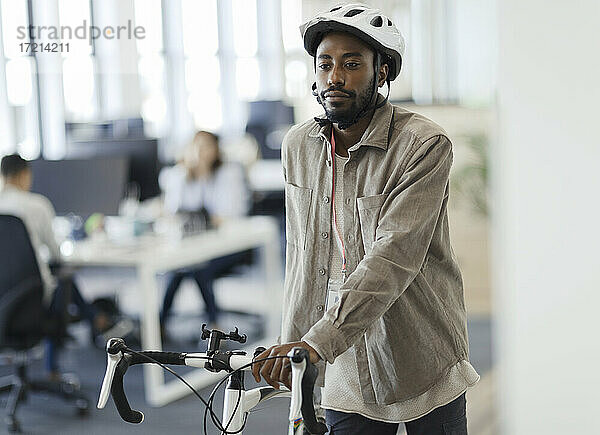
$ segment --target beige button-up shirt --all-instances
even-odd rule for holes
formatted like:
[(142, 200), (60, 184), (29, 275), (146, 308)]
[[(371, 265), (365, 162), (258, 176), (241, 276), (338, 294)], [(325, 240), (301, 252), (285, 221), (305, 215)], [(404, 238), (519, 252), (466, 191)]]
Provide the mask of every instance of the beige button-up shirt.
[(365, 403), (391, 404), (415, 397), (427, 391), (459, 362), (468, 362), (468, 348), (462, 278), (450, 245), (447, 214), (448, 178), (452, 160), (452, 145), (443, 129), (428, 119), (388, 103), (376, 111), (361, 140), (348, 150), (349, 159), (344, 168), (343, 187), (343, 236), (346, 248), (348, 278), (341, 288), (339, 301), (325, 311), (331, 230), (331, 160), (330, 127), (311, 120), (291, 128), (282, 145), (282, 159), (286, 183), (286, 269), (281, 341), (285, 342), (303, 340), (312, 345), (322, 358), (331, 363), (350, 346), (354, 346), (361, 390)]

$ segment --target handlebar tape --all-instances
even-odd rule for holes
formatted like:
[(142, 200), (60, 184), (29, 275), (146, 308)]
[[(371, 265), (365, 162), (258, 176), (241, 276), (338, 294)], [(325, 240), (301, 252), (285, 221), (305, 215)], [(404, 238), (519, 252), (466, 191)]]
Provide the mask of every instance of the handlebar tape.
[(184, 353), (173, 352), (151, 351), (142, 351), (132, 355), (132, 359), (129, 365), (133, 365), (143, 363), (158, 363), (170, 365), (185, 365), (185, 360), (186, 354)]
[(123, 357), (116, 367), (111, 390), (111, 394), (115, 403), (116, 408), (123, 420), (130, 423), (137, 424), (141, 423), (144, 418), (143, 412), (131, 409), (124, 390), (123, 382), (123, 378), (129, 366), (142, 363), (154, 363), (158, 362), (162, 364), (177, 365), (185, 365), (185, 353), (149, 351), (134, 353), (125, 352)]
[(130, 423), (137, 424), (141, 423), (145, 416), (140, 411), (132, 410), (125, 395), (123, 384), (123, 377), (129, 366), (131, 361), (131, 354), (125, 354), (119, 363), (117, 364), (111, 388), (111, 394), (118, 412), (123, 420)]

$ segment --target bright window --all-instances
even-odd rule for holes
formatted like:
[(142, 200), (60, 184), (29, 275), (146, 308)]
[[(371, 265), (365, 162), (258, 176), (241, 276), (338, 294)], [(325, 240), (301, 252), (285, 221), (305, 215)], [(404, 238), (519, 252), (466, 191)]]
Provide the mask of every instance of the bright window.
[(219, 61), (216, 56), (205, 58), (192, 58), (187, 60), (185, 71), (185, 80), (187, 89), (191, 92), (199, 92), (207, 88), (218, 89), (220, 84), (220, 72)]
[(21, 48), (20, 44), (30, 42), (29, 36), (27, 28), (29, 22), (27, 8), (27, 0), (1, 0), (0, 3), (2, 19), (2, 36), (4, 47), (4, 54), (8, 59), (19, 57), (26, 54)]
[(301, 51), (303, 48), (302, 40), (299, 28), (302, 23), (302, 4), (300, 0), (283, 0), (281, 3), (281, 12), (282, 32), (284, 47), (286, 52), (294, 51), (296, 50)]
[(252, 100), (256, 98), (259, 91), (260, 77), (259, 64), (257, 58), (238, 58), (236, 65), (236, 81), (238, 96), (241, 100)]
[[(93, 47), (89, 39), (89, 29), (92, 24), (92, 19), (89, 1), (73, 0), (59, 0), (59, 26), (62, 44), (69, 44), (69, 49), (62, 52), (63, 58), (63, 87), (65, 111), (65, 120), (71, 122), (81, 122), (95, 119), (99, 113), (99, 108), (96, 85), (95, 60), (93, 54)], [(88, 38), (80, 38), (84, 33), (83, 28)]]
[(11, 105), (18, 106), (25, 106), (32, 98), (32, 83), (33, 79), (32, 72), (32, 60), (28, 57), (22, 57), (10, 60), (6, 64), (6, 74), (8, 101)]
[(235, 52), (237, 56), (244, 57), (248, 57), (255, 56), (257, 51), (257, 21), (256, 0), (233, 0), (233, 32)]
[[(92, 54), (92, 46), (89, 39), (89, 27), (92, 25), (91, 20), (90, 5), (90, 1), (74, 0), (59, 0), (59, 11), (60, 33), (62, 43), (69, 43), (69, 51), (63, 51), (63, 56), (83, 56)], [(88, 38), (80, 38), (84, 33), (82, 29), (85, 29), (85, 34)]]
[(145, 56), (140, 58), (138, 64), (138, 70), (140, 78), (140, 84), (142, 96), (142, 110), (141, 114), (146, 124), (150, 124), (151, 131), (147, 132), (153, 136), (160, 136), (166, 122), (167, 108), (164, 89), (164, 79), (165, 75), (164, 64), (164, 60), (161, 55), (155, 54)]
[(163, 36), (162, 19), (161, 0), (135, 0), (134, 4), (135, 16), (135, 26), (141, 26), (145, 29), (144, 38), (137, 38), (136, 41), (138, 54), (141, 56), (157, 53), (163, 51)]
[(221, 74), (219, 54), (218, 2), (214, 0), (199, 1), (195, 0), (182, 0), (183, 38), (184, 54), (186, 58), (184, 76), (186, 88), (188, 92), (187, 107), (192, 115), (195, 129), (213, 130), (220, 130), (223, 121), (222, 117)]
[(65, 104), (65, 112), (69, 115), (69, 119), (73, 121), (90, 119), (96, 116), (94, 68), (92, 56), (68, 56), (63, 62), (63, 84)]
[(183, 38), (185, 57), (192, 57), (196, 55), (216, 54), (219, 47), (218, 32), (217, 0), (182, 0)]
[(165, 64), (163, 40), (162, 7), (162, 0), (134, 0), (135, 26), (143, 26), (145, 30), (145, 38), (136, 39), (136, 43), (138, 55), (138, 69), (141, 97), (141, 116), (144, 121), (145, 135), (159, 137), (164, 136), (167, 125), (167, 107), (165, 87)]
[(1, 20), (0, 27), (5, 59), (0, 64), (0, 68), (4, 68), (7, 96), (2, 120), (9, 123), (0, 134), (4, 134), (8, 136), (3, 138), (3, 149), (11, 151), (15, 149), (24, 157), (30, 159), (38, 157), (40, 153), (39, 111), (36, 97), (37, 91), (37, 70), (35, 58), (27, 49), (27, 45), (30, 41), (28, 27), (28, 2), (24, 0), (0, 0), (0, 12)]
[(299, 60), (294, 60), (287, 62), (285, 69), (286, 93), (290, 98), (301, 98), (305, 96), (308, 90), (307, 81), (307, 71), (306, 62)]

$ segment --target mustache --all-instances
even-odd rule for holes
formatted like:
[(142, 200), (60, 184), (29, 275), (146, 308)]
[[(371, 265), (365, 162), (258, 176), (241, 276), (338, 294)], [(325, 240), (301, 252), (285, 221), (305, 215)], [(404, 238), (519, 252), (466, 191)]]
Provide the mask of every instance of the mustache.
[(336, 92), (340, 92), (345, 94), (349, 97), (356, 97), (356, 93), (352, 91), (344, 89), (343, 87), (337, 86), (338, 87), (334, 86), (325, 90), (320, 93), (320, 97), (325, 100), (325, 95), (326, 93), (335, 91)]

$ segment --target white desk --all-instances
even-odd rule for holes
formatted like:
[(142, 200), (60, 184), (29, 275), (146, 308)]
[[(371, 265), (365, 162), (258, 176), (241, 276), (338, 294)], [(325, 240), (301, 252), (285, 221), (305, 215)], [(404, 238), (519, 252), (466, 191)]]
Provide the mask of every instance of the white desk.
[[(253, 343), (247, 349), (252, 352), (257, 345), (272, 345), (279, 334), (279, 317), (281, 310), (281, 296), (283, 285), (278, 226), (271, 217), (256, 216), (229, 223), (222, 228), (175, 241), (159, 236), (142, 236), (134, 244), (120, 245), (106, 241), (84, 241), (76, 243), (72, 254), (63, 257), (66, 263), (75, 266), (111, 266), (136, 268), (140, 300), (142, 304), (141, 319), (141, 339), (143, 350), (162, 350), (159, 320), (159, 290), (157, 286), (156, 274), (200, 263), (218, 257), (250, 248), (263, 247), (263, 264), (265, 269), (267, 297), (264, 301), (264, 308), (267, 320), (266, 338), (259, 343)], [(163, 368), (153, 365), (144, 365), (144, 381), (146, 401), (153, 406), (161, 406), (189, 394), (190, 390), (180, 381), (175, 379), (165, 383)], [(184, 376), (195, 388), (204, 388), (224, 376), (211, 373), (203, 369), (197, 369)]]

